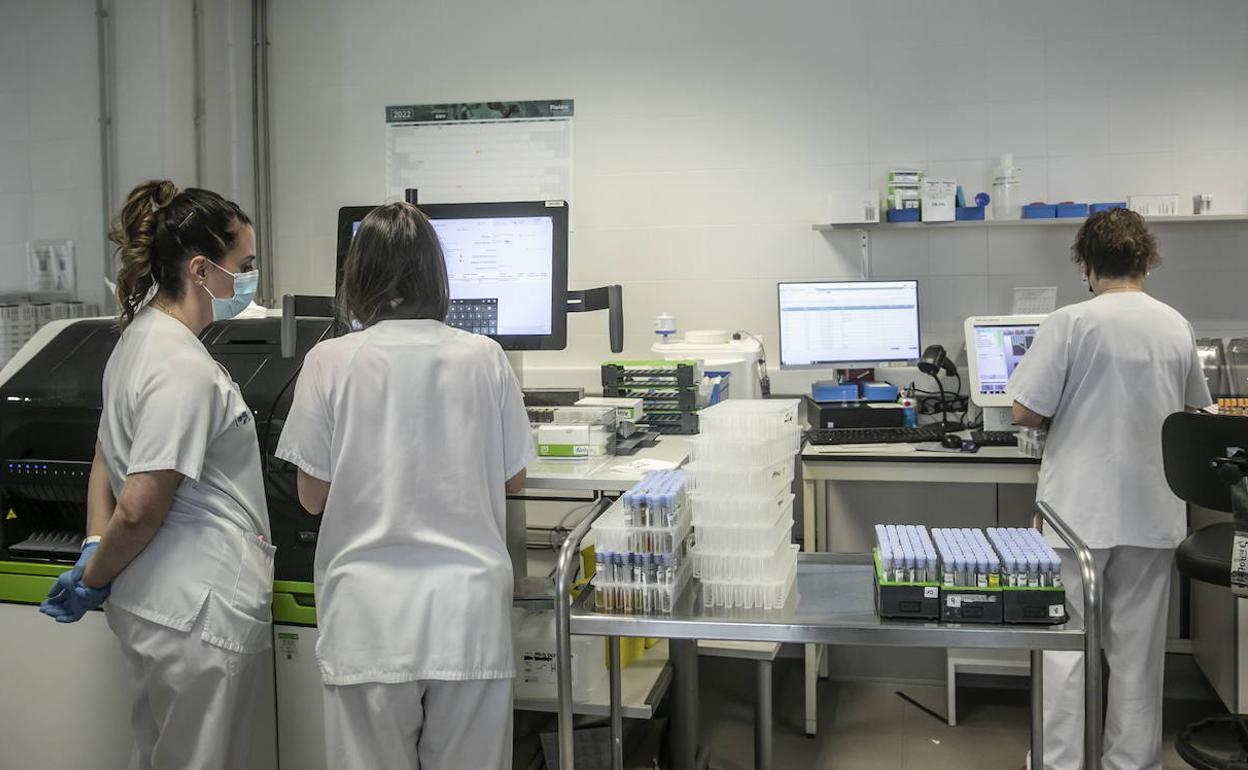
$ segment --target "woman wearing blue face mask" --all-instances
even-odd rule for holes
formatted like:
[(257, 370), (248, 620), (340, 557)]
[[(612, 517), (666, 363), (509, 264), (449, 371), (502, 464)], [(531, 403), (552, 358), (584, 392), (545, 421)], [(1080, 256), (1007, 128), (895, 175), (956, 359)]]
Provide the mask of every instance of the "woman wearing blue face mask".
[(273, 553), (254, 420), (236, 384), (210, 356), (198, 336), (211, 321), (230, 319), (249, 304), (256, 287), (254, 232), (245, 214), (234, 204), (207, 190), (179, 190), (169, 181), (149, 181), (134, 188), (110, 234), (122, 260), (117, 282), (123, 332), (104, 370), (102, 413), (88, 490), (87, 536), (77, 567), (59, 577), (40, 610), (60, 622), (71, 623), (105, 602), (106, 620), (121, 642), (134, 694), (132, 768), (237, 768), (246, 766), (260, 655), (271, 645), (270, 610)]

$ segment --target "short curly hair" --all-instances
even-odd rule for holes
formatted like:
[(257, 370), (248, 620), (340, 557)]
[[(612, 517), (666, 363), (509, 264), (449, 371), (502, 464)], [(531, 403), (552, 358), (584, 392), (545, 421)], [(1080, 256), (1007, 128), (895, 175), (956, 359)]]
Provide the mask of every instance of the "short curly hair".
[(1072, 261), (1102, 278), (1142, 277), (1161, 262), (1156, 240), (1139, 213), (1121, 208), (1117, 208), (1091, 214), (1079, 229), (1072, 247)]

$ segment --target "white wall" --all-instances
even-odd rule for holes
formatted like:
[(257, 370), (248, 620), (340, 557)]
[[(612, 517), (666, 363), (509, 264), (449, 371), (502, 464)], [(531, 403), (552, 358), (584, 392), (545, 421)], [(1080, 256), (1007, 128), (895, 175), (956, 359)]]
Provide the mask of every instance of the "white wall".
[(173, 3), (162, 0), (114, 0), (113, 22), (115, 103), (114, 122), (116, 157), (113, 190), (114, 207), (119, 209), (129, 191), (143, 180), (167, 178), (182, 186), (190, 186), (195, 180), (194, 96), (191, 12), (191, 0)]
[(91, 0), (8, 0), (0, 4), (0, 291), (23, 291), (27, 288), (26, 241), (40, 239), (75, 240), (78, 278), (81, 299), (97, 302), (102, 296), (104, 233), (100, 188), (101, 168), (98, 133), (98, 77), (95, 5)]
[(115, 139), (117, 156), (114, 178), (114, 199), (118, 209), (131, 188), (149, 178), (168, 178), (183, 187), (204, 186), (234, 200), (254, 216), (254, 183), (252, 174), (250, 0), (203, 0), (203, 30), (206, 161), (197, 179), (194, 116), (193, 6), (191, 0), (114, 0)]
[[(274, 0), (272, 61), (275, 219), (279, 291), (331, 292), (337, 207), (375, 201), (385, 193), (383, 107), (386, 103), (570, 97), (576, 99), (575, 202), (570, 275), (573, 287), (621, 281), (625, 286), (629, 355), (648, 350), (653, 315), (672, 311), (682, 328), (761, 329), (776, 355), (775, 281), (857, 276), (860, 259), (854, 233), (812, 233), (829, 190), (880, 187), (889, 165), (915, 164), (934, 174), (956, 176), (970, 192), (987, 189), (995, 155), (1011, 150), (1024, 170), (1023, 199), (1121, 200), (1128, 192), (1211, 192), (1220, 211), (1248, 210), (1248, 4), (1234, 0), (1055, 2), (967, 0), (932, 2), (745, 2), (741, 0), (618, 3), (362, 0), (355, 2)], [(1014, 285), (1057, 284), (1062, 304), (1086, 297), (1067, 256), (1073, 228), (877, 233), (873, 239), (875, 275), (921, 278), (925, 340), (960, 346), (960, 321), (970, 313), (1007, 310)], [(1200, 331), (1245, 330), (1239, 287), (1244, 285), (1248, 226), (1210, 225), (1157, 227), (1168, 263), (1153, 277), (1156, 293), (1192, 317)], [(526, 367), (594, 365), (607, 356), (604, 317), (572, 317), (567, 352), (527, 355)], [(803, 381), (780, 377), (776, 389), (799, 388)]]
[[(99, 126), (99, 78), (96, 17), (94, 0), (6, 0), (0, 3), (0, 291), (26, 289), (26, 240), (49, 238), (76, 240), (80, 294), (84, 300), (103, 301), (106, 221), (102, 208)], [(111, 192), (117, 209), (132, 186), (148, 178), (168, 178), (185, 187), (199, 183), (236, 200), (252, 212), (250, 0), (204, 0), (207, 162), (200, 180), (195, 177), (194, 97), (191, 0), (113, 0), (112, 9), (115, 156)]]

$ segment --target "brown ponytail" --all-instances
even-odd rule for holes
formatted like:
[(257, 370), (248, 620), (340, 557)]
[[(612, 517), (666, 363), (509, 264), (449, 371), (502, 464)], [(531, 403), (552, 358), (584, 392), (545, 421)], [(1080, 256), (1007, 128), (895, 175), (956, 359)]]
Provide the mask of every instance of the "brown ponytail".
[(109, 240), (117, 246), (121, 264), (117, 276), (117, 299), (121, 309), (121, 323), (123, 327), (129, 323), (156, 281), (152, 271), (151, 249), (157, 211), (170, 203), (179, 191), (173, 182), (166, 180), (149, 180), (135, 187), (129, 195), (117, 219), (110, 229)]
[(149, 180), (138, 185), (131, 192), (109, 232), (109, 240), (116, 245), (121, 264), (117, 276), (117, 297), (121, 310), (120, 322), (123, 327), (131, 321), (153, 286), (173, 300), (181, 296), (183, 279), (179, 269), (186, 260), (196, 255), (202, 255), (218, 263), (236, 242), (238, 225), (251, 224), (249, 219), (236, 204), (211, 191), (193, 188), (180, 191), (173, 182), (166, 180)]

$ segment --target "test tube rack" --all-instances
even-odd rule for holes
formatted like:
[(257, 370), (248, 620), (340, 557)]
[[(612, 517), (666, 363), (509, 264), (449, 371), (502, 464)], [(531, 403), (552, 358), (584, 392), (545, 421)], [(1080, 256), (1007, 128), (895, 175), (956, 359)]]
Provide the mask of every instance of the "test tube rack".
[(642, 423), (650, 430), (658, 433), (688, 435), (698, 433), (698, 389), (703, 377), (702, 366), (697, 360), (653, 360), (649, 361), (607, 362), (600, 367), (604, 397), (642, 398), (645, 414)]
[(1031, 528), (988, 528), (987, 535), (1002, 561), (1003, 622), (1010, 624), (1033, 624), (1044, 625), (1064, 623), (1067, 619), (1061, 559), (1039, 531)]
[(931, 531), (939, 555), (941, 570), (941, 620), (953, 622), (1003, 623), (1004, 618), (1001, 585), (1000, 560), (981, 530), (968, 528), (939, 528)]
[(943, 621), (1006, 624), (1058, 624), (1066, 622), (1065, 591), (1061, 578), (1061, 560), (1036, 529), (990, 528), (986, 531), (968, 528), (936, 528), (929, 533), (924, 527), (909, 525), (877, 525), (875, 554), (878, 609), (882, 618), (938, 619)]
[(939, 573), (936, 552), (926, 527), (910, 525), (875, 525), (877, 546), (874, 550), (876, 573), (876, 601), (880, 617), (894, 619), (939, 620), (941, 615)]
[(595, 608), (608, 613), (653, 615), (670, 613), (692, 574), (689, 552), (692, 527), (692, 514), (688, 499), (685, 473), (679, 470), (651, 472), (629, 490), (601, 517), (591, 525), (595, 544)]

